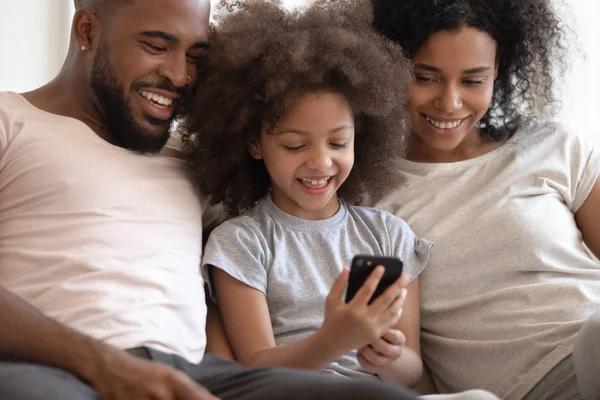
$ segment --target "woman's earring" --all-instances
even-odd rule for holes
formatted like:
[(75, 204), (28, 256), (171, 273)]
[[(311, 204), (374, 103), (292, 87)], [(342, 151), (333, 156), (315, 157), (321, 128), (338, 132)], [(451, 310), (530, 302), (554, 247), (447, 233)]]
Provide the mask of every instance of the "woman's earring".
[(81, 48), (82, 51), (86, 51), (86, 46), (82, 45)]

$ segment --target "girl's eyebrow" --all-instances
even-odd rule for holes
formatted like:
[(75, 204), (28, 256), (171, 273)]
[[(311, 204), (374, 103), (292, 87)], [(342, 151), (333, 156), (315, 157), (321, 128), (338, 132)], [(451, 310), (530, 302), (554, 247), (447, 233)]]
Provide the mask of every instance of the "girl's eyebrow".
[[(279, 131), (274, 132), (274, 135), (279, 135), (287, 133), (293, 133), (303, 135), (308, 135), (309, 133), (310, 132), (306, 131), (290, 128), (291, 129), (286, 129)], [(329, 131), (328, 133), (330, 134), (338, 132), (345, 129), (351, 129), (355, 128), (351, 125), (343, 125)]]

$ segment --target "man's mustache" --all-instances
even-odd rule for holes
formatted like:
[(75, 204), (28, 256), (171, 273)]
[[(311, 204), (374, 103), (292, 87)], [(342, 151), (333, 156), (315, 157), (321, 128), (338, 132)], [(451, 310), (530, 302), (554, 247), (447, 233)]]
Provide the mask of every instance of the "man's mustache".
[(171, 82), (167, 80), (154, 83), (140, 83), (136, 85), (137, 90), (146, 89), (152, 89), (150, 88), (158, 89), (172, 93), (175, 93), (183, 97), (186, 95), (189, 89), (189, 85), (187, 84), (182, 87), (177, 87)]

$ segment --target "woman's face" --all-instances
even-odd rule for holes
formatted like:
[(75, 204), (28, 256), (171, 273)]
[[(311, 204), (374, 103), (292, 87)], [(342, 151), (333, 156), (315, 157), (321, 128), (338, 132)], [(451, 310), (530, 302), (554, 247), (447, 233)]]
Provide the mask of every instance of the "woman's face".
[(468, 26), (456, 31), (441, 31), (431, 35), (415, 55), (414, 64), (416, 79), (410, 90), (409, 105), (414, 132), (409, 148), (409, 158), (417, 161), (442, 162), (456, 161), (469, 158), (483, 142), (475, 127), (477, 122), (484, 116), (490, 105), (493, 93), (495, 76), (497, 76), (496, 43), (490, 35), (480, 30)]

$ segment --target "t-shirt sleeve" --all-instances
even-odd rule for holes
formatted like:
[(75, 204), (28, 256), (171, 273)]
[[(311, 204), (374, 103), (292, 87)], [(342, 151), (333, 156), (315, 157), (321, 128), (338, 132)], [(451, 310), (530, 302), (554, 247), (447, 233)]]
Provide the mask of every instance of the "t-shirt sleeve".
[(212, 204), (208, 196), (203, 193), (200, 194), (202, 205), (202, 226), (206, 229), (210, 230), (222, 222), (226, 219), (227, 215), (224, 208), (221, 204)]
[(418, 277), (428, 263), (431, 250), (434, 244), (426, 239), (420, 238), (416, 235), (404, 220), (386, 212), (386, 227), (389, 239), (390, 249), (390, 256), (399, 258), (403, 263), (403, 274), (407, 275), (411, 281)]
[(211, 268), (218, 268), (243, 283), (266, 294), (267, 280), (266, 264), (267, 260), (265, 248), (257, 231), (253, 228), (252, 221), (243, 216), (225, 222), (214, 229), (208, 239), (205, 249), (202, 262), (202, 271), (204, 278), (208, 285), (211, 299), (216, 302), (214, 287), (210, 274)]
[(9, 122), (10, 110), (5, 98), (8, 95), (5, 93), (0, 93), (0, 157), (2, 157), (8, 146), (9, 140), (8, 136), (9, 134)]
[(589, 195), (597, 180), (600, 172), (600, 153), (598, 147), (578, 135), (570, 135), (567, 141), (568, 145), (567, 158), (569, 164), (570, 178), (569, 193), (566, 201), (570, 208), (574, 214), (581, 207)]

